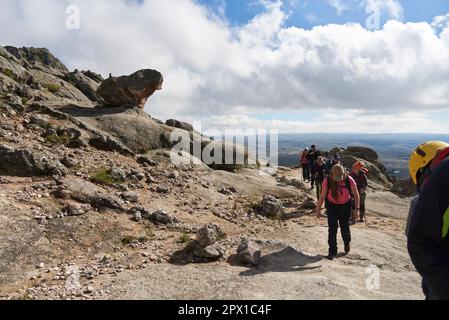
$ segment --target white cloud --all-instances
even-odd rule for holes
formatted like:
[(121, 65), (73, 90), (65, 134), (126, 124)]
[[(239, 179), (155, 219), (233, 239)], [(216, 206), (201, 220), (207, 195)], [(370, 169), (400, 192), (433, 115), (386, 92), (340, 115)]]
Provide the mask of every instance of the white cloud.
[(349, 9), (349, 6), (345, 4), (342, 0), (328, 0), (330, 5), (335, 8), (338, 15), (340, 15), (345, 11)]
[(367, 12), (378, 12), (380, 13), (385, 11), (389, 14), (389, 18), (390, 18), (398, 20), (402, 20), (403, 16), (403, 8), (400, 3), (396, 0), (362, 0), (362, 4), (366, 6)]
[(239, 116), (235, 115), (227, 116), (214, 116), (205, 120), (201, 123), (202, 129), (212, 128), (225, 130), (227, 128), (241, 127), (254, 130), (258, 128), (278, 129), (280, 134), (291, 133), (362, 133), (370, 134), (385, 133), (429, 133), (429, 127), (432, 127), (435, 133), (449, 134), (449, 128), (446, 126), (440, 126), (436, 125), (428, 114), (417, 112), (408, 112), (404, 113), (399, 116), (393, 116), (390, 114), (368, 114), (355, 110), (347, 111), (342, 115), (341, 111), (329, 110), (321, 119), (313, 121), (307, 121), (263, 120), (257, 119), (250, 116)]
[[(360, 116), (368, 126), (381, 121), (388, 124), (379, 128), (393, 130), (397, 128), (393, 115), (409, 114), (406, 121), (423, 120), (422, 116), (409, 112), (415, 110), (421, 112), (449, 107), (449, 27), (438, 34), (429, 23), (405, 23), (390, 20), (381, 30), (370, 31), (357, 24), (319, 26), (311, 30), (283, 26), (288, 16), (280, 1), (262, 1), (266, 10), (246, 24), (236, 27), (193, 0), (147, 0), (141, 5), (135, 2), (115, 0), (62, 0), (2, 0), (0, 14), (0, 44), (22, 46), (47, 46), (71, 68), (83, 69), (88, 68), (106, 75), (111, 72), (115, 75), (128, 74), (142, 68), (155, 68), (163, 73), (166, 81), (163, 90), (150, 99), (147, 109), (152, 115), (162, 118), (201, 119), (239, 119), (243, 125), (246, 117), (253, 119), (255, 114), (273, 111), (286, 112), (305, 109), (324, 110), (331, 108), (341, 110), (343, 119), (345, 110), (365, 110)], [(78, 4), (81, 10), (81, 29), (76, 32), (65, 29), (65, 7), (70, 3)], [(402, 11), (395, 6), (396, 1), (382, 1), (393, 16)], [(366, 110), (376, 110), (376, 114), (367, 115)], [(302, 128), (313, 130), (313, 124)], [(283, 126), (284, 122), (273, 122)], [(292, 126), (303, 124), (293, 122)]]

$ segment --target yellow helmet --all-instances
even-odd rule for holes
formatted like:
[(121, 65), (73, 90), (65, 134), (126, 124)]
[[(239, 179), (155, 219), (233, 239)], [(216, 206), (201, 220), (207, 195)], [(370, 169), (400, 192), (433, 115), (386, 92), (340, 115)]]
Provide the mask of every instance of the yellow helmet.
[(420, 169), (424, 168), (429, 165), (432, 161), (437, 155), (439, 151), (449, 147), (449, 144), (441, 141), (431, 141), (423, 144), (416, 149), (411, 155), (409, 162), (410, 175), (415, 184), (418, 184), (418, 173)]

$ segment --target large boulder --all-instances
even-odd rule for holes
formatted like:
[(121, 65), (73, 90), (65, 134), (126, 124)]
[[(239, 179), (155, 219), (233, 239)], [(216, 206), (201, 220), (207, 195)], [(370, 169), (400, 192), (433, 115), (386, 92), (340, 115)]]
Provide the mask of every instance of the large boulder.
[(345, 156), (340, 159), (340, 160), (343, 166), (349, 171), (351, 171), (353, 166), (356, 162), (361, 161), (365, 164), (365, 166), (369, 171), (368, 175), (368, 179), (389, 187), (391, 186), (391, 184), (389, 180), (387, 175), (375, 164), (370, 162), (363, 159), (352, 156)]
[(25, 177), (32, 176), (62, 176), (67, 173), (67, 169), (61, 164), (59, 160), (52, 159), (51, 155), (39, 152), (35, 152), (27, 149), (15, 149), (8, 146), (0, 144), (0, 174)]
[(243, 239), (237, 250), (237, 258), (240, 263), (244, 265), (248, 265), (257, 266), (259, 263), (261, 259), (261, 250), (257, 243), (248, 239)]
[(202, 141), (202, 161), (214, 170), (220, 170), (233, 172), (234, 171), (245, 168), (257, 169), (260, 167), (260, 163), (251, 155), (246, 147), (228, 142), (211, 141), (211, 140), (206, 139)]
[(271, 218), (277, 218), (281, 217), (284, 213), (284, 209), (282, 201), (279, 200), (272, 196), (268, 195), (263, 198), (263, 199), (260, 206), (261, 208), (261, 213), (265, 216), (267, 216)]
[(123, 210), (119, 200), (113, 196), (109, 194), (101, 188), (91, 183), (78, 178), (65, 178), (59, 181), (61, 185), (59, 189), (53, 194), (58, 198), (70, 198), (81, 203), (88, 204), (95, 208), (99, 209), (103, 209), (107, 208), (114, 209)]
[(137, 106), (143, 109), (147, 100), (156, 91), (162, 89), (163, 77), (161, 73), (155, 70), (146, 69), (140, 70), (128, 76), (115, 77), (111, 77), (105, 80), (98, 89), (97, 92), (105, 101), (107, 106), (113, 107), (130, 106)]
[(360, 158), (373, 162), (378, 160), (378, 156), (377, 152), (369, 148), (357, 146), (351, 146), (346, 149), (345, 153)]
[(351, 146), (346, 148), (342, 147), (336, 147), (329, 151), (329, 155), (332, 157), (337, 154), (341, 157), (344, 156), (350, 156), (363, 159), (371, 162), (375, 162), (378, 161), (378, 156), (377, 152), (369, 148), (358, 146)]
[(205, 247), (209, 246), (213, 244), (219, 240), (224, 238), (225, 234), (221, 227), (215, 224), (209, 224), (201, 228), (197, 233), (196, 240), (201, 247)]
[(105, 150), (113, 150), (116, 146), (115, 140), (134, 153), (139, 154), (144, 154), (151, 150), (167, 148), (171, 146), (168, 138), (175, 129), (167, 126), (158, 124), (147, 114), (141, 109), (137, 107), (131, 108), (90, 108), (66, 107), (59, 110), (75, 118), (87, 127), (97, 130), (99, 132), (93, 137), (89, 143), (94, 147)]

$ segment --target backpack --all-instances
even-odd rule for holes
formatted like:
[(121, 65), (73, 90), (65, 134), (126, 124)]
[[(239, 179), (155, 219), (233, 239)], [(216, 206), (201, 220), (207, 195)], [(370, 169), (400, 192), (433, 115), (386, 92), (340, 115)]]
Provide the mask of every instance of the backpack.
[[(352, 192), (350, 180), (349, 175), (350, 174), (346, 174), (345, 185), (345, 186), (349, 192), (351, 199), (352, 202), (354, 198), (354, 196)], [(329, 194), (331, 191), (330, 185), (330, 181), (331, 177), (329, 175), (327, 178), (327, 189), (328, 187), (326, 198), (325, 200), (326, 206), (327, 209), (329, 202), (328, 198)]]

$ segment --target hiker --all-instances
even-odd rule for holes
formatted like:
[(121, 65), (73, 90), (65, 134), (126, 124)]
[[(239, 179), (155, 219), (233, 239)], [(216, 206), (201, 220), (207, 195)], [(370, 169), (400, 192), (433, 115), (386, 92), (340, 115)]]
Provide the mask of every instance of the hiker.
[(421, 145), (412, 153), (409, 163), (410, 175), (418, 190), (418, 195), (412, 203), (406, 232), (408, 239), (408, 250), (412, 261), (416, 269), (423, 278), (423, 290), (427, 300), (449, 300), (449, 178), (449, 144), (444, 142), (432, 141)]
[[(360, 217), (359, 222), (362, 223), (365, 221), (366, 207), (365, 203), (366, 201), (366, 194), (368, 186), (368, 182), (367, 175), (369, 171), (368, 170), (363, 162), (357, 161), (353, 166), (350, 176), (355, 180), (360, 197)], [(351, 219), (353, 223), (357, 222)]]
[(315, 172), (314, 173), (316, 162), (319, 156), (321, 156), (320, 152), (317, 150), (316, 145), (312, 145), (310, 150), (309, 151), (307, 156), (309, 164), (311, 175), (311, 189), (313, 189), (315, 184)]
[(338, 252), (337, 241), (337, 236), (338, 226), (340, 226), (342, 236), (344, 243), (344, 249), (346, 254), (350, 253), (351, 233), (349, 224), (352, 212), (352, 199), (353, 197), (356, 205), (355, 211), (357, 214), (360, 209), (359, 204), (359, 196), (356, 183), (352, 177), (348, 174), (343, 166), (338, 164), (332, 168), (330, 176), (323, 182), (321, 195), (318, 204), (316, 213), (317, 219), (321, 218), (321, 211), (323, 203), (326, 202), (329, 233), (328, 235), (329, 251), (328, 259), (331, 260), (335, 258)]
[(309, 181), (310, 179), (310, 170), (308, 158), (308, 156), (307, 158), (309, 150), (307, 147), (302, 153), (300, 159), (300, 163), (302, 168), (303, 174), (303, 180), (305, 181)]
[(331, 170), (334, 165), (339, 164), (340, 164), (340, 158), (338, 154), (335, 154), (332, 158), (328, 159), (326, 163), (326, 177), (330, 175)]
[(317, 199), (319, 199), (321, 194), (322, 188), (322, 184), (324, 181), (326, 175), (325, 174), (326, 164), (325, 166), (324, 157), (319, 156), (317, 161), (315, 165), (314, 171), (315, 173), (315, 179), (316, 185)]

